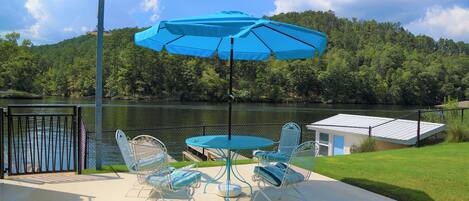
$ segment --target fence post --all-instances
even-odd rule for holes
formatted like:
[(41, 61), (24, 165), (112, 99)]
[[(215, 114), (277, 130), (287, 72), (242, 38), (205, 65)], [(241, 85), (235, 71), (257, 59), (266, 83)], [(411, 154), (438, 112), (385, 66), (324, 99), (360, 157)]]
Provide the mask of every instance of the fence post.
[[(84, 154), (83, 158), (84, 156), (83, 162), (84, 162), (83, 166), (85, 170), (88, 166), (89, 147), (89, 133), (87, 130), (86, 132), (86, 127), (82, 127), (85, 128), (85, 130), (82, 132), (85, 132), (85, 136), (84, 134), (85, 139), (82, 140), (85, 140), (84, 145)], [(80, 123), (80, 128), (81, 126), (81, 121)]]
[(464, 112), (465, 108), (461, 108), (461, 122), (464, 122)]
[(11, 111), (9, 107), (7, 107), (7, 119), (8, 129), (7, 133), (8, 145), (8, 156), (7, 154), (8, 160), (8, 175), (11, 175), (12, 171), (12, 150), (13, 136), (13, 119), (11, 113)]
[(303, 124), (300, 124), (300, 140), (299, 138), (300, 145), (303, 141)]
[[(206, 127), (204, 124), (202, 127), (203, 132), (202, 135), (205, 136), (206, 134)], [(202, 153), (205, 157), (205, 148), (202, 148)]]
[(4, 127), (3, 116), (3, 108), (0, 107), (0, 179), (4, 179), (4, 139), (4, 130), (3, 125)]
[(370, 125), (368, 129), (368, 135), (370, 139), (372, 136), (372, 128)]
[(417, 121), (417, 134), (416, 147), (420, 147), (420, 130), (421, 114), (421, 110), (418, 110), (417, 112), (418, 116)]
[[(82, 122), (81, 115), (81, 107), (77, 105), (76, 110), (77, 114), (76, 119), (77, 120), (76, 124), (75, 124), (77, 128), (76, 130), (77, 134), (78, 148), (77, 156), (78, 160), (77, 164), (77, 173), (80, 174), (82, 173), (82, 166), (83, 168), (82, 160), (84, 156), (82, 154), (82, 139), (83, 141), (81, 134), (82, 130), (81, 129), (81, 120)], [(74, 146), (76, 149), (76, 144)]]

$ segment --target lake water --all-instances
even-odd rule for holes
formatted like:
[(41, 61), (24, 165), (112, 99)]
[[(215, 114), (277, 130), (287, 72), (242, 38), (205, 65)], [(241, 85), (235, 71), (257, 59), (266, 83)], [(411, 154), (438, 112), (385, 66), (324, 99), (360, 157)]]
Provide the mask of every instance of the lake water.
[[(104, 164), (122, 163), (114, 138), (114, 130), (119, 128), (125, 131), (144, 128), (151, 128), (198, 125), (226, 124), (227, 118), (227, 103), (176, 102), (142, 101), (104, 100), (103, 128), (110, 131), (103, 134)], [(410, 112), (416, 107), (390, 105), (316, 104), (298, 104), (238, 103), (233, 106), (233, 124), (247, 124), (278, 123), (279, 125), (262, 126), (253, 128), (235, 127), (234, 132), (246, 134), (258, 135), (274, 139), (278, 138), (281, 124), (291, 121), (301, 123), (311, 123), (339, 113), (358, 114), (388, 117), (398, 117)], [(142, 134), (152, 135), (160, 139), (166, 144), (171, 155), (177, 159), (181, 159), (181, 152), (185, 147), (184, 139), (191, 136), (201, 134), (201, 129), (189, 128), (185, 129), (157, 130), (132, 131), (127, 133), (131, 136)], [(83, 107), (83, 118), (88, 131), (94, 131), (94, 99), (76, 99), (51, 97), (43, 99), (35, 100), (0, 99), (0, 106), (5, 107), (9, 104), (77, 104)], [(207, 128), (207, 133), (226, 133), (225, 127)], [(91, 140), (95, 136), (91, 133)], [(95, 147), (91, 147), (92, 154)]]

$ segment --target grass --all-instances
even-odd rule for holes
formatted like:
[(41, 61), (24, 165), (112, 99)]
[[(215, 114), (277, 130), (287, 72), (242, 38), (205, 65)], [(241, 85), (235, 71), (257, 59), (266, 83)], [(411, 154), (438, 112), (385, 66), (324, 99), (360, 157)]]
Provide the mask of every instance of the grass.
[(421, 201), (426, 200), (469, 200), (469, 143), (446, 143), (442, 144), (418, 148), (413, 148), (367, 153), (362, 153), (343, 156), (327, 157), (318, 158), (316, 163), (315, 172), (371, 191), (397, 200)]
[(369, 138), (365, 138), (358, 146), (352, 146), (352, 153), (357, 153), (372, 152), (376, 150), (376, 142), (375, 138), (367, 137)]
[[(469, 200), (469, 143), (445, 143), (419, 148), (410, 148), (395, 150), (354, 154), (350, 155), (329, 157), (323, 157), (317, 158), (315, 172), (368, 190), (397, 200), (408, 201), (445, 200), (443, 201), (460, 200)], [(84, 174), (88, 174), (110, 172), (126, 172), (127, 168), (123, 165), (114, 165), (112, 166), (104, 166), (102, 171), (97, 171), (93, 169), (88, 169), (83, 171)], [(223, 161), (198, 162), (198, 167), (208, 167), (224, 165)], [(176, 162), (170, 164), (177, 168), (191, 164), (191, 162)], [(246, 164), (255, 163), (255, 160), (238, 160), (236, 164)]]
[[(102, 173), (121, 172), (128, 172), (128, 168), (124, 165), (110, 165), (108, 166), (103, 166), (101, 170), (91, 169), (86, 169), (82, 171), (82, 174), (98, 174)], [(198, 167), (210, 167), (221, 166), (225, 165), (225, 161), (202, 161), (204, 162), (199, 162), (195, 163)], [(186, 161), (181, 161), (179, 162), (174, 162), (170, 163), (170, 165), (176, 168), (180, 168), (194, 163), (194, 162)], [(244, 159), (242, 160), (236, 160), (234, 163), (238, 165), (255, 163), (257, 162), (251, 159)]]

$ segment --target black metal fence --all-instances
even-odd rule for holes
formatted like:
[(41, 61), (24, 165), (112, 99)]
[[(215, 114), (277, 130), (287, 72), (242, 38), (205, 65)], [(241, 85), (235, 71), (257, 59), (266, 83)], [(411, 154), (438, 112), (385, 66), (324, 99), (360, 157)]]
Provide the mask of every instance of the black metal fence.
[[(226, 134), (228, 128), (226, 124), (219, 124), (217, 125), (194, 125), (169, 127), (147, 128), (120, 128), (131, 138), (142, 134), (154, 136), (166, 143), (169, 154), (177, 160), (182, 159), (182, 151), (186, 150), (187, 146), (184, 140), (192, 136), (209, 135), (222, 135)], [(281, 127), (287, 122), (283, 122), (279, 123), (267, 123), (245, 124), (233, 124), (232, 127), (233, 135), (247, 135), (263, 137), (278, 141), (280, 137)], [(105, 129), (103, 132), (103, 153), (105, 156), (101, 157), (104, 159), (103, 164), (107, 165), (114, 164), (122, 164), (123, 162), (114, 137), (114, 133), (118, 128), (113, 129)], [(307, 129), (306, 125), (338, 127), (343, 127), (368, 130), (368, 127), (364, 127), (345, 125), (330, 125), (322, 124), (300, 123), (301, 131), (300, 141), (302, 142), (314, 140), (316, 139), (316, 132), (313, 130)], [(87, 131), (87, 135), (89, 138), (87, 147), (88, 147), (87, 167), (94, 167), (95, 158), (94, 157), (94, 148), (96, 145), (93, 140), (94, 131)], [(251, 157), (252, 152), (250, 151), (241, 152), (243, 156)]]
[[(227, 125), (223, 124), (217, 125), (195, 125), (168, 127), (148, 128), (120, 128), (130, 137), (132, 137), (143, 134), (155, 136), (166, 143), (170, 155), (177, 159), (182, 159), (182, 150), (186, 149), (185, 139), (192, 136), (202, 135), (227, 134)], [(301, 129), (301, 141), (315, 140), (315, 131), (306, 129), (306, 125), (337, 127), (343, 127), (367, 130), (370, 137), (373, 137), (373, 129), (400, 119), (412, 120), (417, 122), (416, 142), (414, 146), (419, 147), (427, 141), (420, 138), (420, 128), (421, 121), (428, 121), (436, 123), (446, 123), (445, 118), (449, 116), (449, 112), (460, 115), (463, 119), (464, 109), (454, 109), (450, 110), (440, 109), (429, 109), (427, 110), (416, 110), (377, 125), (365, 127), (349, 125), (330, 125), (320, 124), (300, 123)], [(243, 124), (232, 124), (233, 135), (243, 134), (241, 135), (254, 135), (269, 138), (275, 140), (279, 140), (281, 127), (285, 122), (279, 123)], [(117, 128), (113, 129), (105, 129), (103, 137), (104, 154), (103, 158), (106, 160), (103, 164), (118, 164), (122, 163), (120, 153), (117, 147), (113, 134)], [(87, 146), (89, 155), (87, 163), (89, 167), (94, 167), (94, 147), (93, 136), (94, 132), (88, 130), (87, 135), (90, 139)], [(425, 114), (434, 114), (440, 118), (440, 120), (430, 119)], [(249, 156), (250, 152), (246, 152), (245, 155)]]
[(457, 108), (455, 109), (423, 109), (414, 111), (404, 115), (376, 125), (368, 127), (368, 132), (371, 138), (372, 136), (373, 129), (393, 122), (400, 119), (413, 120), (417, 122), (417, 126), (415, 136), (416, 134), (416, 139), (415, 146), (418, 147), (422, 146), (424, 144), (431, 144), (442, 141), (444, 138), (444, 136), (433, 136), (426, 140), (421, 140), (421, 122), (424, 121), (428, 122), (435, 123), (447, 124), (450, 120), (459, 120), (463, 122), (465, 121), (464, 111), (469, 108)]
[[(87, 130), (81, 119), (81, 108), (69, 105), (12, 105), (0, 111), (0, 151), (0, 176), (2, 176), (6, 163), (9, 175), (26, 174), (49, 172), (75, 171), (80, 172), (83, 168), (94, 167), (94, 152), (96, 145), (94, 141), (94, 132)], [(192, 136), (203, 135), (227, 134), (227, 124), (217, 125), (195, 125), (171, 127), (145, 128), (122, 128), (129, 137), (145, 134), (155, 136), (166, 143), (170, 155), (177, 159), (182, 159), (182, 150), (186, 149), (185, 139)], [(363, 127), (348, 125), (331, 125), (315, 124), (315, 126), (326, 126), (354, 128), (367, 130), (370, 137), (373, 137), (373, 129), (399, 119), (417, 120), (416, 145), (418, 147), (425, 143), (420, 138), (420, 121), (427, 121), (438, 123), (446, 123), (448, 119), (457, 116), (464, 120), (464, 109), (430, 109), (428, 110), (417, 110), (378, 125)], [(285, 122), (280, 123), (242, 124), (232, 124), (233, 134), (253, 135), (279, 140), (281, 127)], [(104, 130), (103, 141), (104, 164), (121, 164), (122, 160), (113, 134), (117, 128)], [(315, 132), (306, 128), (307, 123), (301, 123), (301, 141), (315, 140)], [(245, 155), (249, 156), (251, 152), (246, 152)], [(5, 150), (4, 144), (9, 145)], [(4, 162), (7, 158), (8, 163)]]
[[(5, 169), (5, 143), (7, 146), (6, 153), (7, 157), (8, 175), (16, 175), (40, 173), (78, 171), (79, 174), (84, 166), (80, 162), (84, 155), (81, 146), (84, 139), (79, 135), (82, 127), (78, 124), (81, 118), (81, 108), (73, 105), (10, 105), (6, 108), (6, 112), (2, 107), (0, 117), (0, 138), (1, 142), (0, 151), (0, 176), (3, 177)], [(6, 139), (4, 133), (7, 133)]]
[(4, 139), (4, 127), (5, 123), (4, 118), (4, 109), (2, 108), (0, 108), (0, 179), (2, 179), (4, 178), (5, 162), (5, 157), (4, 144), (5, 146)]
[[(186, 149), (185, 139), (193, 136), (208, 135), (222, 135), (227, 134), (228, 128), (226, 124), (218, 124), (216, 125), (193, 125), (169, 127), (145, 128), (121, 128), (128, 136), (132, 138), (142, 134), (154, 136), (163, 141), (167, 147), (169, 154), (177, 160), (182, 159), (182, 151)], [(280, 123), (268, 123), (246, 124), (233, 124), (232, 129), (233, 135), (246, 135), (264, 137), (275, 140), (279, 140), (281, 128), (284, 124), (284, 122)], [(116, 129), (105, 129), (103, 132), (103, 154), (105, 154), (103, 164), (107, 165), (112, 164), (121, 164), (122, 162), (121, 156), (115, 141), (114, 136), (115, 131), (120, 128), (114, 128)], [(90, 138), (87, 145), (89, 153), (87, 163), (88, 167), (94, 167), (94, 147), (96, 146), (93, 138), (94, 132), (89, 130), (86, 135)], [(315, 138), (311, 131), (306, 129), (306, 124), (300, 124), (301, 128), (301, 141), (314, 140)], [(243, 152), (242, 154), (246, 156), (250, 156), (251, 152)]]
[(445, 139), (446, 135), (435, 135), (430, 138), (430, 140), (423, 140), (425, 141), (420, 140), (421, 136), (420, 129), (420, 122), (423, 121), (445, 124), (447, 126), (448, 126), (456, 122), (459, 122), (469, 124), (469, 120), (468, 115), (464, 116), (465, 110), (469, 109), (469, 108), (458, 108), (454, 109), (433, 109), (419, 110), (415, 113), (417, 113), (418, 128), (417, 133), (417, 141), (416, 146), (419, 147), (425, 144), (433, 144), (441, 141)]

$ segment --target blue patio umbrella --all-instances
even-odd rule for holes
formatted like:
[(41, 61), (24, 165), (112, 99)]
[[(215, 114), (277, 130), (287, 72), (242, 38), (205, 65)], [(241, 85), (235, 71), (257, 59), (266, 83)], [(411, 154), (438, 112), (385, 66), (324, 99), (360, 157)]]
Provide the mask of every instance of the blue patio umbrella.
[(159, 52), (163, 50), (173, 54), (187, 55), (201, 57), (214, 57), (216, 54), (220, 60), (230, 60), (228, 123), (228, 138), (231, 139), (231, 124), (232, 102), (234, 99), (232, 92), (232, 84), (233, 60), (257, 60), (262, 61), (271, 58), (282, 60), (312, 58), (323, 54), (327, 45), (327, 39), (324, 33), (294, 25), (288, 24), (267, 19), (254, 17), (238, 11), (225, 11), (209, 15), (161, 21), (157, 24), (141, 32), (136, 33), (134, 38), (137, 45), (149, 48)]

